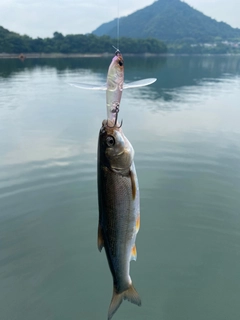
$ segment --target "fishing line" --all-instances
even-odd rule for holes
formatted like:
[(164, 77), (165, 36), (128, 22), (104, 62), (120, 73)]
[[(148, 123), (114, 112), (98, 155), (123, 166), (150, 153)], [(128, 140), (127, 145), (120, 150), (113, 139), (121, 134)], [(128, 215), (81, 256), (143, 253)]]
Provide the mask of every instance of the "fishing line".
[(120, 23), (119, 8), (119, 0), (118, 1), (118, 10), (117, 8), (118, 12), (117, 18), (118, 16), (117, 21), (117, 47), (119, 50), (119, 43), (120, 31), (119, 33), (120, 29)]

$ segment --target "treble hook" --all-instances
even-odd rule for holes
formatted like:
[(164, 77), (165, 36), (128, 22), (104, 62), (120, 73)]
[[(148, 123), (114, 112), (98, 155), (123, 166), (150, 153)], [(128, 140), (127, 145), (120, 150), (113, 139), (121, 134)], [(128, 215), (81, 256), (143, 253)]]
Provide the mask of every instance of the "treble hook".
[[(108, 120), (107, 119), (107, 124), (106, 125), (110, 128), (114, 128), (116, 126), (118, 117), (119, 109), (119, 107), (116, 107), (115, 111), (116, 115), (114, 125), (113, 126), (109, 126), (108, 124)], [(119, 127), (116, 128), (121, 128), (123, 123), (123, 120), (121, 120), (121, 123)]]

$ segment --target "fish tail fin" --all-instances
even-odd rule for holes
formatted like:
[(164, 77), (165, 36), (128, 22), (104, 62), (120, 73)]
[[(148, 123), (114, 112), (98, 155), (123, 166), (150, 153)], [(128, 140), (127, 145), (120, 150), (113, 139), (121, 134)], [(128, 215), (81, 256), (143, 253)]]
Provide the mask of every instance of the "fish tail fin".
[(108, 320), (110, 320), (114, 314), (120, 306), (123, 300), (127, 300), (136, 305), (141, 306), (141, 299), (139, 295), (133, 285), (131, 284), (129, 288), (125, 291), (119, 294), (116, 291), (114, 287), (113, 291), (113, 295), (109, 309), (108, 314)]
[(123, 295), (124, 297), (124, 292), (120, 294), (117, 294), (115, 288), (113, 290), (113, 294), (110, 306), (109, 305), (108, 316), (108, 320), (110, 320), (121, 304), (124, 298)]

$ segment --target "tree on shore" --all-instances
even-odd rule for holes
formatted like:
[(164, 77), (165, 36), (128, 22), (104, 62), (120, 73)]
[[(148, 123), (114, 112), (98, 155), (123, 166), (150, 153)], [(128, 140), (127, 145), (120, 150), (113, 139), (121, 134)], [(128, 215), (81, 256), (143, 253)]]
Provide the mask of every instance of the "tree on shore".
[[(33, 39), (26, 35), (22, 36), (16, 33), (11, 32), (1, 27), (0, 28), (0, 52), (9, 53), (66, 53), (64, 54), (72, 53), (81, 53), (85, 54), (90, 53), (100, 53), (112, 52), (112, 45), (117, 43), (117, 39), (113, 39), (108, 36), (98, 36), (91, 34), (78, 34), (74, 35), (72, 34), (64, 36), (64, 35), (56, 31), (54, 33), (52, 38), (39, 38)], [(167, 46), (161, 41), (154, 39), (142, 39), (120, 38), (119, 41), (121, 45), (121, 51), (125, 53), (167, 53)]]

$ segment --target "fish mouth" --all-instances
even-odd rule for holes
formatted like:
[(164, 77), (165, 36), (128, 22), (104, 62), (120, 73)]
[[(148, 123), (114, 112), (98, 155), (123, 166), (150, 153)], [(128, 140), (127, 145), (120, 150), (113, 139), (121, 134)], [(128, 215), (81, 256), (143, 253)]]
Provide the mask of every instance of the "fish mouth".
[(121, 128), (121, 127), (118, 122), (115, 124), (115, 119), (111, 120), (113, 119), (107, 119), (106, 121), (106, 119), (102, 121), (101, 133), (103, 134), (105, 133), (113, 135), (114, 131), (117, 131), (121, 133), (122, 134), (123, 134)]

